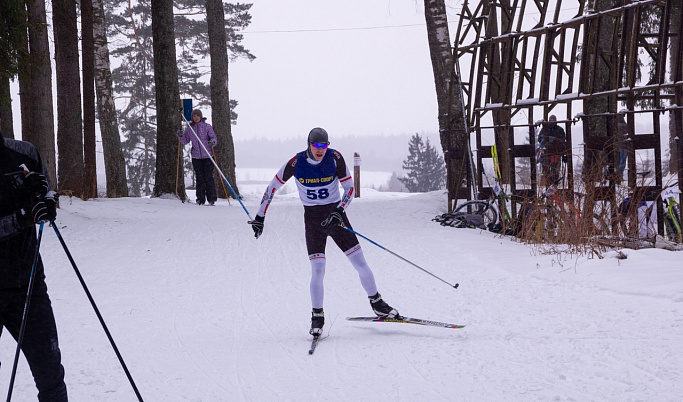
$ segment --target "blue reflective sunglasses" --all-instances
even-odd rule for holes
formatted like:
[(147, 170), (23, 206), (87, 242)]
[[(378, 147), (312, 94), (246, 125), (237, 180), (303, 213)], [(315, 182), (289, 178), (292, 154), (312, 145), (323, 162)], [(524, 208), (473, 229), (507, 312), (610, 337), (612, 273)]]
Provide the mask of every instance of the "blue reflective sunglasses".
[(320, 149), (320, 148), (324, 149), (328, 149), (326, 148), (330, 145), (328, 143), (324, 143), (316, 142), (311, 144), (316, 148)]

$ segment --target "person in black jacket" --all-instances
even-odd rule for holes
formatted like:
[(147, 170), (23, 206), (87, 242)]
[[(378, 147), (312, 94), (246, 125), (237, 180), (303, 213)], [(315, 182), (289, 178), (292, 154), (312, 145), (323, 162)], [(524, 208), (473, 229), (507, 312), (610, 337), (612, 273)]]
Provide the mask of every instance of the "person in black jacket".
[(565, 131), (561, 127), (557, 125), (557, 120), (555, 115), (550, 115), (547, 123), (545, 123), (539, 134), (539, 142), (542, 154), (541, 161), (542, 173), (542, 177), (541, 181), (542, 185), (547, 187), (560, 178), (561, 161), (566, 161), (567, 148)]
[[(4, 327), (16, 340), (19, 336), (35, 254), (38, 246), (35, 224), (41, 221), (48, 222), (56, 218), (56, 193), (52, 191), (49, 177), (35, 146), (27, 142), (3, 138), (0, 134), (0, 336)], [(54, 315), (47, 289), (42, 261), (39, 257), (33, 273), (34, 281), (21, 349), (30, 367), (38, 392), (38, 401), (63, 402), (68, 400)]]

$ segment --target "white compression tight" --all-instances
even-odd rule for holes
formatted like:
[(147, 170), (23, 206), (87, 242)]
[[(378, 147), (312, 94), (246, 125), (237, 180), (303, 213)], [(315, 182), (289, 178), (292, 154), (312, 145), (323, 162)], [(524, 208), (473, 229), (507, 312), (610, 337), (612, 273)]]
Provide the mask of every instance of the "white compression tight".
[[(324, 288), (323, 283), (325, 272), (326, 259), (325, 255), (320, 253), (311, 255), (309, 257), (311, 263), (312, 271), (310, 286), (310, 291), (312, 306), (314, 308), (323, 308), (324, 294)], [(358, 273), (362, 285), (368, 296), (372, 296), (377, 294), (377, 289), (374, 276), (363, 255), (360, 245), (358, 245), (345, 252), (349, 260)]]

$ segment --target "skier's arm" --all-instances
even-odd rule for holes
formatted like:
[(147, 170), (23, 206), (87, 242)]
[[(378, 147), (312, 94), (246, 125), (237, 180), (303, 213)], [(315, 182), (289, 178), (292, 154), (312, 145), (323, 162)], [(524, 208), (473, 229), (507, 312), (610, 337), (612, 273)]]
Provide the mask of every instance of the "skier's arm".
[(294, 157), (283, 166), (276, 174), (266, 189), (262, 198), (259, 210), (256, 215), (265, 217), (268, 208), (275, 194), (286, 182), (294, 173), (294, 166), (296, 162), (296, 157)]
[(353, 177), (350, 174), (348, 168), (342, 155), (335, 151), (335, 158), (337, 166), (337, 176), (343, 188), (344, 192), (338, 205), (341, 209), (346, 209), (353, 199), (355, 192)]
[(294, 173), (294, 166), (296, 162), (296, 156), (282, 167), (271, 181), (263, 195), (259, 210), (253, 220), (248, 222), (252, 227), (256, 238), (259, 238), (263, 232), (265, 216), (267, 210), (275, 194)]

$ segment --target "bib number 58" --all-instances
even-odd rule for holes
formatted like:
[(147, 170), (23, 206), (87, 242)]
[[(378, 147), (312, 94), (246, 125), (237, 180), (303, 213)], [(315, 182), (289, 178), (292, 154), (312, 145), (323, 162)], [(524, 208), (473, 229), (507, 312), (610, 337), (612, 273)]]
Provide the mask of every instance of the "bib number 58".
[(324, 199), (328, 197), (329, 197), (329, 193), (328, 189), (322, 188), (324, 189), (319, 189), (317, 190), (313, 189), (309, 189), (308, 188), (306, 197), (312, 200), (319, 199)]

